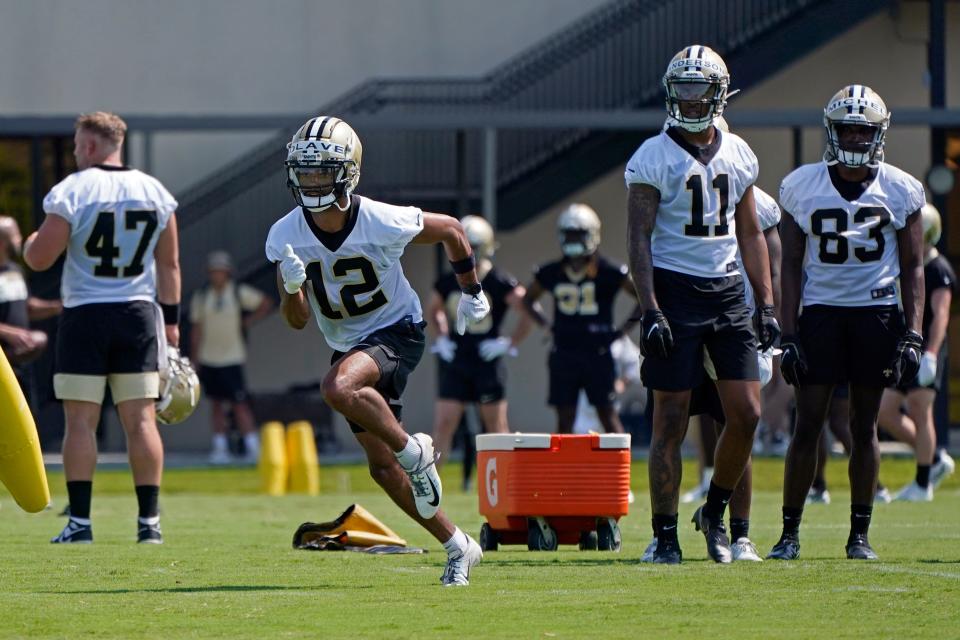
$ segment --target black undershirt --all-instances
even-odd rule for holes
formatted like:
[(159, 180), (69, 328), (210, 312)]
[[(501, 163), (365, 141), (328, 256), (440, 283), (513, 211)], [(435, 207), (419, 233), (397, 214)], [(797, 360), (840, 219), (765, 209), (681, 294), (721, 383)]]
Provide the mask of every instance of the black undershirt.
[(669, 127), (666, 132), (669, 137), (679, 146), (686, 151), (696, 160), (706, 167), (719, 151), (721, 144), (721, 131), (715, 128), (715, 134), (713, 139), (710, 144), (700, 147), (693, 144), (683, 137), (679, 127)]
[(875, 179), (879, 170), (875, 167), (870, 167), (866, 178), (862, 181), (853, 182), (845, 179), (840, 176), (836, 164), (828, 165), (828, 170), (831, 181), (838, 192), (844, 199), (850, 202), (857, 200), (866, 190)]

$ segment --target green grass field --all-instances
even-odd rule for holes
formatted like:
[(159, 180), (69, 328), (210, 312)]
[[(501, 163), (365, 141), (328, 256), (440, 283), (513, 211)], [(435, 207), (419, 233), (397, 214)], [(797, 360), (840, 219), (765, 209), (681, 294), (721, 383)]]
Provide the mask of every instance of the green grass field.
[[(61, 473), (50, 474), (56, 509), (35, 515), (23, 514), (6, 494), (0, 493), (0, 636), (32, 638), (344, 637), (349, 638), (584, 638), (695, 637), (877, 638), (960, 637), (960, 483), (954, 477), (942, 485), (933, 504), (895, 504), (876, 507), (871, 538), (882, 562), (856, 563), (842, 559), (849, 518), (845, 463), (836, 459), (829, 468), (833, 505), (807, 507), (802, 535), (803, 561), (718, 566), (706, 560), (703, 539), (688, 522), (694, 506), (681, 505), (681, 539), (686, 561), (681, 567), (656, 567), (637, 563), (650, 535), (645, 464), (634, 465), (635, 510), (621, 522), (624, 540), (622, 553), (582, 552), (568, 546), (555, 553), (533, 553), (519, 547), (488, 553), (466, 589), (442, 589), (438, 583), (445, 557), (441, 547), (402, 515), (372, 484), (361, 467), (324, 467), (322, 496), (271, 498), (257, 495), (258, 480), (255, 470), (168, 470), (161, 502), (166, 543), (160, 547), (134, 545), (136, 509), (128, 471), (101, 471), (94, 485), (93, 519), (96, 542), (93, 546), (52, 546), (47, 542), (65, 523), (55, 512), (66, 502)], [(381, 557), (350, 553), (293, 551), (289, 545), (299, 522), (331, 519), (353, 501), (360, 502), (413, 544), (428, 547), (428, 555)], [(763, 460), (758, 462), (751, 536), (764, 554), (778, 537), (782, 460)], [(445, 469), (444, 507), (464, 529), (476, 537), (481, 523), (474, 495), (458, 492), (458, 467)], [(881, 477), (894, 490), (912, 478), (909, 460), (884, 460)], [(693, 464), (687, 466), (687, 485), (693, 484)]]

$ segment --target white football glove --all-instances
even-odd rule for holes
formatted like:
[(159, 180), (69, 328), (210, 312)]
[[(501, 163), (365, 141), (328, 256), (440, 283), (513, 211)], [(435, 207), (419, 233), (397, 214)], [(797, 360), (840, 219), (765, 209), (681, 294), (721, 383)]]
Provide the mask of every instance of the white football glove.
[(518, 352), (516, 348), (512, 346), (512, 341), (506, 337), (496, 337), (498, 338), (484, 340), (479, 343), (478, 349), (482, 360), (489, 362), (501, 357), (505, 355), (516, 356)]
[(920, 386), (927, 386), (933, 383), (936, 377), (937, 371), (937, 355), (926, 350), (921, 357), (919, 369), (917, 376), (917, 384)]
[(307, 278), (304, 263), (294, 252), (293, 248), (290, 244), (286, 244), (284, 250), (284, 257), (280, 264), (281, 276), (283, 280), (285, 290), (292, 295), (296, 294), (301, 288)]
[(455, 342), (446, 335), (440, 335), (431, 347), (430, 351), (438, 356), (442, 360), (447, 363), (453, 362), (457, 346)]
[(475, 323), (485, 318), (490, 311), (490, 307), (486, 297), (482, 291), (474, 295), (462, 294), (457, 307), (457, 315), (456, 328), (459, 335), (464, 335), (468, 323)]

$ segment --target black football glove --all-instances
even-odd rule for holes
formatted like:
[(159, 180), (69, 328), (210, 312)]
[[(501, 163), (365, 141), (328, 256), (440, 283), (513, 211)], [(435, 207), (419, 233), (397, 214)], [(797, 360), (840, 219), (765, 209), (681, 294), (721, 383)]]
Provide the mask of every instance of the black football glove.
[(798, 339), (794, 336), (783, 336), (780, 347), (782, 350), (780, 368), (785, 381), (792, 386), (799, 386), (801, 378), (806, 374), (807, 368), (804, 355)]
[(640, 344), (642, 354), (646, 357), (651, 356), (667, 359), (673, 347), (673, 339), (671, 330), (666, 318), (659, 309), (650, 309), (643, 314), (642, 321), (642, 333)]
[(898, 343), (893, 357), (889, 365), (883, 372), (883, 376), (888, 386), (893, 385), (906, 384), (912, 382), (918, 373), (922, 354), (922, 335), (912, 330), (907, 330)]
[(774, 305), (760, 305), (757, 309), (754, 320), (760, 351), (766, 351), (773, 346), (781, 335), (781, 329), (775, 316)]

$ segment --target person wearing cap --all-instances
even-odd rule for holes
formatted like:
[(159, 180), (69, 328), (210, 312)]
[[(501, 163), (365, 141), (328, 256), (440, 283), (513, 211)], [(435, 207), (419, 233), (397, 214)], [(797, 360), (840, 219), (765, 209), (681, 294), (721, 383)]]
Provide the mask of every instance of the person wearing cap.
[(40, 356), (47, 347), (47, 333), (30, 329), (30, 320), (44, 320), (59, 314), (62, 309), (61, 300), (46, 300), (30, 296), (22, 270), (14, 259), (20, 255), (22, 240), (20, 229), (15, 219), (8, 216), (0, 216), (0, 345), (11, 364), (21, 386), (29, 398), (29, 382), (26, 364)]
[(245, 333), (250, 326), (268, 314), (274, 305), (259, 289), (232, 280), (232, 258), (225, 251), (214, 251), (208, 257), (208, 286), (195, 292), (191, 301), (191, 359), (199, 365), (199, 374), (204, 394), (212, 403), (212, 447), (209, 460), (213, 464), (225, 464), (231, 461), (227, 440), (227, 408), (232, 405), (234, 419), (244, 439), (246, 462), (256, 462), (259, 454), (259, 441), (254, 417), (250, 407), (244, 372), (246, 358)]

